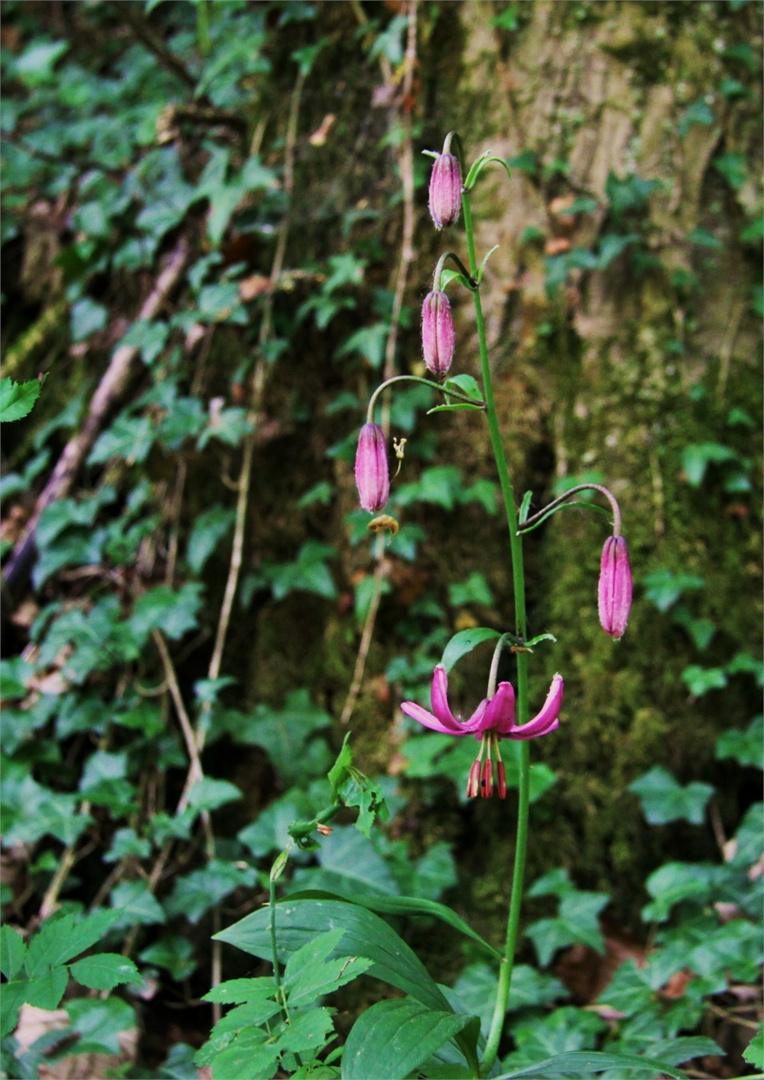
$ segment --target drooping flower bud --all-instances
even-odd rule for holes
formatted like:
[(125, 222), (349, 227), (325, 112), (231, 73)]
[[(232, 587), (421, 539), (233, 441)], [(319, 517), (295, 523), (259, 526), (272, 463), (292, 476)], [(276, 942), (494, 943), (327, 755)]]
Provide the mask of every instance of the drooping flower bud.
[(626, 541), (623, 536), (612, 536), (607, 539), (603, 547), (598, 590), (598, 605), (600, 622), (607, 634), (616, 639), (622, 636), (627, 626), (632, 596), (632, 579)]
[(450, 303), (446, 294), (441, 291), (430, 291), (425, 298), (422, 309), (422, 346), (425, 363), (429, 370), (439, 378), (444, 376), (449, 369), (453, 358), (455, 339), (453, 320)]
[(355, 475), (361, 507), (370, 512), (375, 513), (383, 508), (389, 496), (389, 474), (386, 443), (382, 428), (378, 424), (367, 423), (361, 428), (358, 443), (355, 466)]
[(429, 209), (435, 226), (438, 230), (456, 223), (460, 215), (462, 183), (459, 161), (455, 155), (448, 153), (442, 153), (435, 160), (430, 179), (429, 194)]

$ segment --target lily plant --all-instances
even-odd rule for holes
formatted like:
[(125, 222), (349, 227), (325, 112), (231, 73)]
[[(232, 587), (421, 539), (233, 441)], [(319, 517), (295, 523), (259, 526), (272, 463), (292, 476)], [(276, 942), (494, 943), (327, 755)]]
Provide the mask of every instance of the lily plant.
[[(371, 513), (380, 513), (391, 494), (385, 432), (373, 419), (379, 393), (405, 380), (426, 383), (446, 399), (437, 411), (462, 408), (482, 411), (485, 418), (505, 509), (514, 597), (513, 629), (502, 634), (492, 630), (474, 636), (474, 641), (498, 638), (484, 697), (467, 720), (454, 716), (448, 701), (448, 670), (443, 661), (435, 667), (432, 679), (430, 711), (413, 700), (400, 705), (404, 715), (431, 730), (453, 737), (472, 736), (481, 744), (467, 779), (467, 797), (506, 797), (507, 785), (499, 744), (504, 738), (520, 742), (517, 831), (504, 945), (491, 1024), (479, 1064), (479, 1076), (489, 1075), (497, 1056), (509, 999), (519, 925), (529, 828), (530, 784), (530, 741), (559, 729), (564, 685), (562, 676), (556, 673), (540, 711), (530, 719), (529, 666), (534, 644), (554, 638), (547, 633), (529, 639), (526, 611), (523, 536), (566, 505), (579, 492), (588, 488), (607, 499), (612, 516), (612, 531), (603, 548), (598, 589), (598, 607), (601, 626), (614, 640), (622, 636), (626, 628), (633, 591), (627, 544), (621, 532), (621, 511), (611, 491), (599, 484), (577, 485), (529, 517), (530, 493), (518, 504), (511, 479), (494, 399), (480, 289), (490, 251), (478, 265), (470, 196), (487, 165), (495, 163), (509, 171), (506, 162), (486, 151), (465, 174), (463, 149), (458, 134), (448, 133), (441, 152), (424, 151), (434, 159), (429, 188), (429, 211), (436, 229), (443, 230), (463, 220), (466, 245), (466, 264), (450, 249), (437, 260), (432, 287), (422, 306), (422, 354), (431, 379), (401, 374), (386, 381), (372, 394), (358, 443), (355, 471), (361, 506)], [(468, 290), (472, 298), (479, 347), (480, 383), (469, 373), (449, 375), (458, 350), (450, 302), (444, 288), (453, 281)], [(508, 648), (516, 659), (516, 690), (508, 681), (496, 682), (501, 650)], [(456, 267), (446, 275), (445, 264), (449, 259)], [(368, 524), (371, 529), (378, 527), (379, 517)], [(470, 650), (466, 647), (455, 650), (461, 656)]]

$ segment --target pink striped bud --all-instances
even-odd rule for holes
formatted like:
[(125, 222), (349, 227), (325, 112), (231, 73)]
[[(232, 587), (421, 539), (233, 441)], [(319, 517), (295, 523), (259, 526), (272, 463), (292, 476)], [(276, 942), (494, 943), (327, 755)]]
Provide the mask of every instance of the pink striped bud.
[(425, 298), (422, 309), (422, 345), (424, 358), (427, 368), (437, 377), (442, 378), (450, 368), (454, 353), (455, 335), (450, 303), (445, 293), (441, 291), (430, 291)]
[(459, 217), (461, 206), (461, 195), (462, 185), (459, 159), (453, 154), (440, 154), (435, 160), (430, 179), (429, 194), (429, 208), (435, 227), (439, 230), (446, 226), (454, 225)]
[(377, 512), (383, 508), (389, 496), (389, 474), (386, 443), (382, 428), (378, 424), (367, 423), (361, 428), (358, 443), (355, 466), (355, 475), (361, 507), (370, 512)]
[(603, 547), (598, 590), (598, 605), (600, 622), (607, 634), (616, 639), (622, 636), (627, 626), (632, 596), (632, 579), (626, 542), (623, 536), (612, 536), (607, 539)]

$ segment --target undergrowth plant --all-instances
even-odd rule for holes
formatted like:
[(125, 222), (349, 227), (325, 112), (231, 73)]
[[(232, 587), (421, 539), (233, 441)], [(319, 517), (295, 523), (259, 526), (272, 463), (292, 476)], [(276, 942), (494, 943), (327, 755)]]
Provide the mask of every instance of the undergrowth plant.
[[(58, 1065), (128, 1077), (298, 1077), (639, 1076), (723, 1073), (717, 1030), (742, 1052), (759, 1016), (761, 812), (747, 794), (759, 778), (761, 719), (718, 738), (716, 787), (660, 765), (630, 771), (626, 798), (674, 853), (713, 833), (719, 859), (664, 861), (645, 882), (638, 946), (585, 1007), (562, 980), (560, 957), (575, 949), (605, 968), (620, 946), (607, 924), (608, 891), (586, 890), (572, 860), (544, 851), (544, 874), (524, 875), (532, 811), (548, 825), (557, 776), (544, 750), (564, 743), (577, 724), (576, 687), (552, 637), (525, 610), (527, 536), (556, 517), (553, 530), (596, 513), (605, 529), (597, 603), (604, 632), (618, 639), (627, 627), (631, 580), (619, 506), (598, 472), (560, 479), (544, 505), (510, 476), (482, 310), (491, 252), (477, 251), (471, 197), (489, 165), (558, 184), (570, 165), (529, 151), (507, 162), (485, 153), (467, 170), (456, 135), (434, 154), (429, 206), (438, 235), (465, 235), (437, 258), (421, 311), (421, 365), (411, 361), (420, 313), (411, 295), (416, 199), (428, 176), (412, 149), (421, 143), (417, 41), (434, 49), (458, 6), (223, 2), (35, 5), (3, 0), (3, 379), (3, 619), (1, 1031), (3, 1076), (31, 1079)], [(641, 578), (640, 619), (677, 641), (679, 691), (705, 704), (761, 674), (752, 643), (730, 633), (710, 580), (665, 551)], [(606, 213), (604, 234), (544, 261), (548, 297), (624, 261), (639, 275), (657, 259), (645, 212), (657, 186), (633, 172), (561, 205), (569, 217)], [(710, 403), (697, 383), (687, 403), (703, 433), (664, 449), (691, 497), (719, 496), (742, 522), (753, 479), (749, 411)], [(495, 534), (503, 515), (514, 612), (504, 616), (495, 565), (482, 556), (445, 579), (427, 570), (451, 529)], [(481, 811), (508, 823), (488, 839), (491, 911), (501, 908), (500, 931), (471, 909), (452, 825), (457, 815), (477, 847)], [(484, 426), (496, 468), (479, 476), (448, 441), (458, 422)], [(478, 352), (473, 364), (450, 311), (456, 296), (473, 303)], [(713, 166), (733, 192), (747, 192), (748, 163), (723, 150)], [(465, 720), (448, 702), (460, 699), (469, 670), (487, 686)], [(717, 123), (720, 106), (700, 100), (686, 112), (688, 131)], [(511, 34), (532, 10), (509, 3), (494, 22)], [(713, 253), (717, 237), (696, 228), (687, 243)], [(756, 51), (740, 44), (728, 64), (756, 65)], [(367, 676), (375, 647), (383, 653), (384, 675)], [(762, 1069), (760, 1033), (745, 1054)], [(552, 345), (556, 325), (547, 317), (538, 335)], [(401, 223), (391, 275), (391, 222)], [(618, 648), (628, 670), (634, 635)]]
[[(621, 966), (596, 1013), (565, 1006), (540, 1017), (537, 1007), (555, 999), (559, 984), (526, 968), (517, 971), (517, 1003), (512, 1000), (531, 806), (530, 740), (555, 732), (564, 721), (563, 678), (557, 673), (537, 714), (531, 719), (530, 664), (535, 650), (555, 641), (549, 633), (529, 633), (525, 602), (523, 536), (559, 511), (574, 506), (597, 509), (574, 497), (593, 490), (605, 498), (612, 532), (603, 546), (598, 592), (599, 617), (603, 630), (617, 641), (625, 633), (632, 597), (631, 573), (619, 506), (609, 489), (594, 483), (575, 485), (538, 510), (529, 491), (518, 504), (510, 477), (494, 402), (480, 291), (490, 251), (477, 263), (470, 197), (485, 167), (507, 163), (486, 152), (465, 172), (461, 142), (453, 132), (433, 159), (429, 209), (437, 230), (454, 225), (463, 212), (467, 251), (466, 264), (451, 250), (440, 256), (422, 311), (422, 351), (432, 379), (401, 375), (386, 379), (371, 397), (357, 446), (355, 474), (361, 507), (373, 516), (366, 528), (395, 537), (400, 523), (388, 510), (391, 490), (387, 432), (374, 418), (378, 397), (408, 381), (429, 386), (436, 403), (430, 412), (481, 411), (487, 423), (506, 516), (515, 610), (512, 630), (472, 627), (450, 637), (432, 677), (431, 711), (412, 700), (401, 705), (406, 717), (441, 735), (478, 740), (466, 781), (466, 797), (505, 797), (516, 785), (518, 803), (514, 863), (503, 876), (508, 885), (506, 933), (501, 950), (482, 940), (453, 909), (416, 895), (387, 895), (371, 877), (363, 888), (292, 890), (277, 904), (276, 887), (292, 853), (335, 842), (331, 821), (352, 792), (351, 805), (362, 803), (358, 825), (367, 835), (371, 820), (386, 812), (379, 790), (351, 770), (347, 741), (330, 775), (333, 801), (310, 821), (291, 824), (289, 842), (272, 864), (269, 905), (222, 931), (218, 938), (272, 964), (272, 976), (231, 981), (211, 992), (210, 999), (235, 1004), (195, 1060), (212, 1068), (213, 1077), (270, 1076), (277, 1067), (295, 1076), (334, 1075), (346, 1078), (578, 1076), (599, 1074), (626, 1077), (657, 1073), (678, 1077), (677, 1064), (720, 1050), (710, 1038), (681, 1038), (678, 1032), (698, 1025), (705, 996), (725, 990), (729, 979), (754, 980), (762, 958), (753, 917), (759, 888), (746, 883), (758, 837), (756, 811), (745, 818), (726, 864), (703, 871), (675, 865), (664, 866), (646, 883), (653, 900), (644, 917), (659, 926), (648, 964)], [(609, 896), (578, 891), (563, 870), (554, 872), (534, 883), (530, 896), (557, 896), (559, 912), (526, 928), (544, 967), (559, 949), (580, 942), (601, 953), (605, 951), (599, 915)], [(452, 992), (439, 987), (383, 914), (427, 915), (442, 921), (444, 935), (464, 935), (493, 959), (467, 968)], [(655, 770), (632, 785), (650, 821), (684, 817), (698, 823), (697, 809), (713, 790), (705, 784), (681, 789), (665, 771)], [(324, 995), (364, 974), (379, 978), (404, 994), (373, 1003), (357, 1018), (343, 1046), (334, 1048), (333, 1012), (322, 1003)], [(486, 640), (495, 643), (485, 696), (469, 719), (453, 715), (448, 698), (448, 672)], [(474, 303), (481, 381), (467, 373), (450, 374), (457, 349), (451, 307), (444, 287), (454, 282), (469, 291)], [(695, 984), (676, 1007), (662, 1005), (654, 995), (687, 966), (688, 956)], [(679, 901), (702, 905), (700, 912), (675, 930), (661, 928)], [(516, 1050), (499, 1059), (508, 1012), (517, 1018), (511, 1029)], [(519, 745), (508, 776), (499, 745), (504, 739)], [(704, 898), (733, 909), (732, 919), (701, 911)], [(506, 655), (514, 661), (517, 685), (497, 679)], [(405, 455), (405, 439), (392, 439), (399, 470)], [(677, 789), (674, 797), (654, 796), (661, 784)], [(354, 850), (343, 834), (339, 850)], [(595, 1049), (603, 1036), (608, 1050)]]

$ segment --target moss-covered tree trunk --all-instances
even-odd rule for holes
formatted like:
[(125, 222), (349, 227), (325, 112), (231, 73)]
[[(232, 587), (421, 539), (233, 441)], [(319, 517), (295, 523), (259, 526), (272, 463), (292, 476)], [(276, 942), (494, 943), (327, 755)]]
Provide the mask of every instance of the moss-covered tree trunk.
[[(683, 779), (711, 760), (715, 738), (726, 725), (747, 723), (756, 707), (753, 679), (732, 669), (716, 676), (718, 687), (703, 695), (685, 672), (691, 665), (720, 672), (741, 652), (758, 657), (759, 595), (757, 500), (752, 498), (750, 465), (760, 401), (760, 320), (753, 307), (760, 269), (755, 247), (761, 143), (759, 83), (760, 12), (754, 5), (538, 2), (513, 5), (502, 14), (492, 4), (475, 0), (447, 10), (459, 50), (446, 58), (446, 34), (433, 44), (432, 88), (442, 129), (458, 128), (472, 158), (485, 147), (515, 162), (511, 183), (499, 168), (476, 194), (481, 249), (501, 245), (490, 261), (484, 301), (505, 426), (521, 492), (533, 485), (537, 502), (560, 482), (589, 478), (608, 483), (621, 501), (636, 583), (633, 617), (624, 641), (614, 645), (597, 625), (596, 584), (600, 547), (607, 533), (604, 520), (571, 509), (529, 540), (534, 632), (552, 631), (560, 643), (537, 659), (540, 683), (556, 667), (567, 675), (564, 733), (546, 753), (560, 770), (554, 825), (538, 837), (593, 884), (634, 884), (655, 858), (655, 833), (643, 834), (635, 800), (624, 790), (632, 778), (661, 762)], [(695, 574), (704, 584), (662, 612), (651, 599), (651, 573)], [(708, 463), (699, 480), (693, 465), (699, 459)]]

